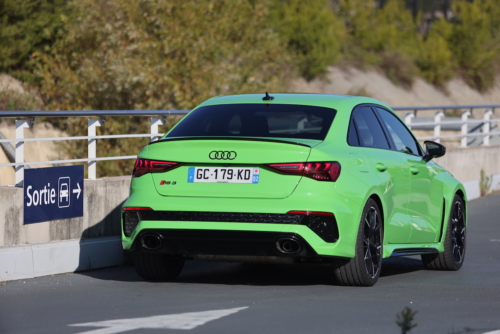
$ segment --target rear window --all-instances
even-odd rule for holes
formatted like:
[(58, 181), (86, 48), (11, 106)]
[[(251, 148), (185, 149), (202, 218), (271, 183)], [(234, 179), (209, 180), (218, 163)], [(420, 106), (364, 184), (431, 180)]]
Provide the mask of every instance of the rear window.
[(200, 107), (189, 114), (173, 129), (167, 134), (166, 138), (175, 137), (259, 137), (284, 138), (296, 138), (324, 140), (336, 113), (334, 109), (322, 107), (299, 105), (271, 104), (228, 104), (226, 105), (216, 105)]

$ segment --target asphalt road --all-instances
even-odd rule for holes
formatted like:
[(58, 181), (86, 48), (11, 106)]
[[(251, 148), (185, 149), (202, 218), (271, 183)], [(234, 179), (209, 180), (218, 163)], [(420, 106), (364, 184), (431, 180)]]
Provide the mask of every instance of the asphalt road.
[[(187, 328), (194, 333), (401, 333), (395, 322), (397, 313), (407, 306), (418, 312), (414, 318), (418, 324), (410, 333), (483, 333), (500, 329), (500, 195), (492, 195), (469, 203), (468, 243), (465, 264), (459, 272), (437, 272), (424, 270), (419, 257), (388, 259), (384, 261), (382, 274), (377, 284), (372, 288), (344, 287), (331, 285), (330, 267), (323, 265), (297, 265), (293, 266), (251, 265), (218, 263), (188, 262), (177, 283), (148, 283), (139, 278), (132, 267), (111, 268), (72, 274), (45, 277), (0, 284), (0, 333), (90, 333), (94, 334), (117, 333), (186, 333)], [(101, 322), (116, 319), (129, 319), (115, 322)], [(83, 323), (87, 326), (68, 326)], [(205, 312), (197, 314), (183, 314), (191, 312)], [(147, 319), (134, 318), (154, 317)]]

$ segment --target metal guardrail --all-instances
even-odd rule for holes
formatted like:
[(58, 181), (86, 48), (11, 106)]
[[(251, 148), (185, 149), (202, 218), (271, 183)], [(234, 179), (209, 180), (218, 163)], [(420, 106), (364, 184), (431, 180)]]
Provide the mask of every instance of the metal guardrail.
[[(0, 117), (18, 118), (27, 116), (28, 120), (15, 120), (15, 139), (0, 139), (0, 143), (15, 142), (15, 162), (11, 163), (1, 163), (0, 167), (4, 167), (11, 166), (15, 167), (15, 178), (16, 186), (22, 186), (24, 178), (24, 169), (27, 164), (24, 158), (24, 143), (31, 141), (53, 141), (76, 140), (88, 140), (88, 158), (84, 159), (74, 159), (47, 161), (29, 162), (29, 165), (52, 164), (83, 162), (88, 162), (88, 179), (96, 179), (96, 161), (135, 159), (136, 156), (97, 157), (96, 150), (96, 139), (150, 137), (152, 142), (164, 134), (157, 133), (159, 125), (164, 125), (168, 116), (175, 116), (188, 114), (189, 110), (111, 110), (109, 111), (0, 111)], [(62, 137), (40, 138), (24, 138), (24, 129), (28, 128), (32, 128), (36, 117), (96, 117), (97, 115), (99, 119), (88, 119), (87, 136)], [(134, 134), (108, 135), (96, 136), (96, 127), (104, 125), (107, 116), (157, 116), (151, 119), (151, 132), (148, 134)]]
[[(168, 116), (186, 115), (190, 110), (108, 110), (104, 111), (0, 111), (0, 117), (9, 118), (16, 118), (15, 124), (16, 128), (15, 139), (0, 139), (0, 144), (15, 142), (15, 162), (0, 164), (0, 167), (15, 166), (15, 178), (16, 186), (23, 186), (24, 167), (28, 165), (53, 164), (83, 162), (88, 162), (88, 179), (96, 179), (96, 161), (135, 159), (135, 155), (131, 156), (97, 157), (97, 149), (96, 144), (98, 139), (120, 138), (131, 138), (150, 137), (152, 142), (164, 134), (158, 133), (159, 126), (165, 124)], [(394, 111), (410, 111), (404, 118), (407, 125), (414, 128), (430, 127), (434, 129), (434, 136), (418, 137), (419, 140), (432, 139), (439, 142), (441, 138), (448, 138), (461, 137), (461, 148), (469, 145), (468, 138), (475, 137), (483, 137), (483, 145), (490, 145), (490, 137), (500, 135), (500, 131), (492, 132), (492, 122), (495, 128), (500, 119), (491, 119), (496, 108), (500, 108), (500, 105), (459, 105), (455, 106), (402, 107), (393, 107)], [(88, 140), (88, 158), (32, 162), (26, 163), (24, 159), (24, 143), (32, 141), (63, 141), (66, 140)], [(36, 117), (99, 117), (99, 119), (88, 119), (87, 136), (36, 138), (24, 138), (24, 129), (32, 127)], [(96, 127), (104, 125), (106, 118), (115, 116), (138, 116), (151, 117), (150, 133), (146, 134), (96, 135)], [(418, 121), (417, 114), (421, 110), (437, 110), (433, 121)], [(461, 134), (453, 135), (441, 135), (442, 126), (447, 127), (451, 125), (460, 125)], [(461, 120), (444, 118), (444, 111), (454, 109), (463, 110)], [(485, 109), (484, 117), (480, 119), (468, 119), (474, 109)], [(19, 120), (19, 118), (27, 118), (27, 120)], [(473, 128), (469, 129), (471, 123)]]
[[(491, 118), (496, 108), (500, 108), (500, 105), (465, 105), (463, 106), (412, 107), (396, 107), (392, 109), (396, 111), (412, 110), (412, 112), (406, 114), (404, 119), (406, 124), (411, 128), (422, 128), (422, 126), (432, 126), (434, 129), (434, 136), (418, 137), (417, 139), (423, 140), (428, 139), (432, 139), (437, 142), (440, 142), (441, 138), (461, 138), (461, 147), (468, 147), (470, 143), (467, 138), (476, 137), (483, 137), (483, 146), (489, 146), (491, 137), (500, 135), (500, 131), (490, 131), (499, 127), (496, 124), (500, 119), (493, 119)], [(419, 110), (437, 110), (435, 114), (433, 122), (425, 122), (417, 121), (416, 115)], [(452, 125), (460, 125), (461, 134), (452, 135), (441, 135), (442, 126), (449, 126)], [(444, 111), (449, 109), (462, 110), (462, 115), (460, 120), (451, 120), (445, 119)], [(482, 119), (468, 119), (472, 114), (474, 109), (484, 109), (484, 115)], [(470, 124), (474, 125), (473, 129), (469, 129)]]
[(500, 104), (490, 104), (488, 105), (460, 105), (438, 106), (429, 106), (417, 107), (413, 106), (409, 107), (391, 107), (395, 111), (405, 111), (412, 110), (416, 118), (417, 112), (421, 110), (451, 110), (455, 109), (460, 110), (468, 110), (472, 113), (473, 109), (493, 109), (493, 113), (496, 108), (500, 108)]
[(98, 116), (100, 117), (113, 116), (156, 116), (183, 115), (187, 114), (190, 110), (92, 110), (88, 111), (0, 111), (0, 117), (7, 117), (11, 118), (24, 117), (92, 117)]

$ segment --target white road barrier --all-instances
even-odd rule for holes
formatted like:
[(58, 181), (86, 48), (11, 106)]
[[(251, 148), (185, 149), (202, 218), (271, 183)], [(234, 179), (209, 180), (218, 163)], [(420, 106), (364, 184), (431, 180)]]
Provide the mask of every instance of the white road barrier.
[(0, 282), (58, 274), (113, 266), (123, 263), (123, 253), (121, 245), (121, 237), (106, 237), (89, 239), (73, 240), (39, 244), (0, 248)]

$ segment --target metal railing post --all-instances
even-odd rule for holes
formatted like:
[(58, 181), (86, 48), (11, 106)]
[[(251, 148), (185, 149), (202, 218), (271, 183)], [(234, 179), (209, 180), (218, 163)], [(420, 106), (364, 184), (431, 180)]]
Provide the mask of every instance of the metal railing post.
[(463, 110), (462, 113), (461, 119), (462, 123), (461, 128), (461, 136), (462, 134), (461, 141), (461, 147), (466, 148), (468, 144), (468, 136), (467, 138), (468, 130), (468, 118), (471, 114), (472, 113), (468, 110)]
[[(24, 139), (24, 129), (30, 127), (29, 121), (25, 120), (16, 120), (15, 123), (16, 128), (15, 133), (16, 139)], [(15, 163), (24, 163), (24, 141), (17, 141), (15, 147)], [(24, 180), (24, 165), (16, 165), (15, 168), (15, 177), (16, 187), (22, 187)]]
[(435, 113), (434, 122), (434, 141), (438, 143), (440, 142), (441, 123), (441, 119), (444, 115), (443, 111), (438, 111)]
[[(102, 119), (88, 119), (88, 137), (96, 137), (96, 126), (102, 126)], [(96, 139), (92, 138), (88, 138), (88, 159), (96, 159)], [(96, 160), (89, 160), (88, 165), (88, 179), (96, 179)]]
[(409, 112), (411, 113), (406, 113), (405, 118), (405, 122), (409, 129), (410, 128), (411, 130), (411, 124), (412, 120), (415, 116), (415, 113), (413, 113)]
[(166, 117), (162, 117), (164, 118), (151, 118), (151, 141), (155, 141), (159, 139), (159, 136), (156, 135), (159, 133), (159, 125), (163, 125), (162, 126), (166, 124)]
[(483, 128), (482, 128), (484, 136), (483, 143), (484, 146), (489, 146), (490, 140), (490, 119), (492, 114), (492, 110), (486, 110), (484, 113), (484, 119)]

